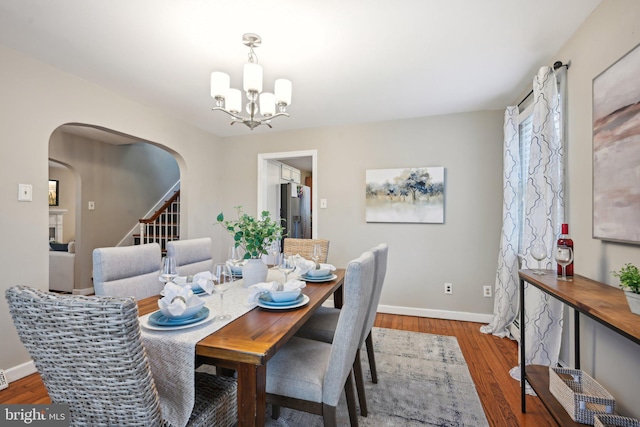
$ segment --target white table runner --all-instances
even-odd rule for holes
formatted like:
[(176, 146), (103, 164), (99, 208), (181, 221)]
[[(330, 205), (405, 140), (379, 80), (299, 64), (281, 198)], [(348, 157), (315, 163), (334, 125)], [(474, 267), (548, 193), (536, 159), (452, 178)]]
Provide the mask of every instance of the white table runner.
[[(224, 294), (224, 314), (231, 314), (231, 319), (222, 321), (218, 320), (211, 320), (201, 325), (186, 329), (161, 331), (150, 330), (142, 327), (142, 338), (150, 363), (151, 369), (159, 395), (162, 417), (175, 426), (186, 426), (194, 405), (195, 393), (194, 387), (195, 375), (195, 347), (197, 342), (254, 308), (257, 304), (248, 302), (250, 291), (246, 288), (242, 280), (237, 280)], [(220, 297), (217, 293), (212, 295), (203, 294), (199, 296), (205, 300), (205, 304), (215, 316), (220, 315)], [(269, 280), (275, 280), (278, 273), (270, 270), (269, 275)], [(150, 314), (140, 317), (141, 323), (146, 322)]]

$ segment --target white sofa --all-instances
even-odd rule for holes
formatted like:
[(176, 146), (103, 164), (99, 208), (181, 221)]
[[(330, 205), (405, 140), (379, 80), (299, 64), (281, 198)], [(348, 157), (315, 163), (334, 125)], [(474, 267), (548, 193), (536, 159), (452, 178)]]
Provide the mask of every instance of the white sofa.
[(50, 251), (49, 254), (50, 259), (49, 268), (49, 290), (54, 291), (66, 292), (73, 293), (74, 285), (75, 253), (60, 251)]

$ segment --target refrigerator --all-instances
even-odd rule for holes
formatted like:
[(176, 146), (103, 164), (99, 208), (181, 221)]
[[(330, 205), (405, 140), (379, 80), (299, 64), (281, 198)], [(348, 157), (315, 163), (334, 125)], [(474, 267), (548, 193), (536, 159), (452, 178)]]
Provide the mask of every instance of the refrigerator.
[(312, 235), (311, 228), (311, 216), (310, 203), (311, 191), (310, 187), (294, 183), (287, 183), (285, 184), (280, 184), (280, 212), (281, 224), (285, 230), (285, 237), (300, 238), (310, 239)]

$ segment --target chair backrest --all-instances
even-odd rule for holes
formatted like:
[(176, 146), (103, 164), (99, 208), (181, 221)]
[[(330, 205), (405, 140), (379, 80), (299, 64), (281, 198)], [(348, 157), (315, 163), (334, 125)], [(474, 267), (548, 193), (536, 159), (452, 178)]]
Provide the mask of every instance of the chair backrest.
[(375, 274), (374, 287), (370, 303), (366, 317), (360, 343), (362, 345), (370, 332), (374, 324), (383, 286), (387, 268), (388, 248), (388, 244), (384, 243), (377, 246), (370, 251), (374, 254), (375, 266)]
[(171, 241), (167, 242), (167, 256), (171, 256), (175, 258), (178, 271), (181, 276), (190, 275), (194, 275), (201, 272), (208, 271), (212, 271), (213, 267), (212, 250), (212, 241), (210, 237), (203, 238)]
[(329, 405), (336, 406), (343, 390), (346, 379), (352, 368), (356, 352), (360, 348), (359, 341), (372, 294), (375, 279), (374, 272), (374, 255), (370, 252), (365, 252), (357, 259), (352, 261), (347, 265), (344, 282), (344, 304), (340, 311), (332, 345), (331, 354), (323, 384), (323, 402)]
[(162, 422), (157, 392), (141, 340), (137, 306), (133, 298), (122, 298), (55, 294), (22, 286), (15, 286), (5, 291), (9, 309), (19, 336), (34, 362), (53, 403), (70, 405), (71, 425), (95, 426), (101, 425), (157, 426)]
[(323, 239), (310, 239), (286, 238), (284, 240), (283, 252), (289, 254), (295, 255), (298, 254), (308, 260), (310, 260), (313, 254), (313, 248), (315, 244), (319, 244), (321, 247), (321, 258), (319, 262), (323, 263), (327, 262), (329, 246), (329, 240)]
[(142, 245), (118, 247), (96, 248), (93, 252), (93, 272), (94, 290), (96, 295), (124, 297), (131, 296), (140, 299), (159, 294), (163, 288), (163, 283), (159, 281), (159, 273), (161, 258), (161, 248), (156, 242)]

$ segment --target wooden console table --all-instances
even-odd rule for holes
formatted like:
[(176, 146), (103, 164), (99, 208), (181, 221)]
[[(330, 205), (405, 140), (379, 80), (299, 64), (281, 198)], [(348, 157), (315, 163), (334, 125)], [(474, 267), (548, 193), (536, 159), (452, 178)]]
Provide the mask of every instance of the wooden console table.
[(549, 367), (536, 365), (525, 366), (525, 282), (530, 284), (574, 309), (575, 361), (575, 369), (580, 369), (580, 346), (579, 315), (584, 314), (612, 330), (640, 345), (640, 316), (631, 313), (623, 290), (577, 275), (570, 281), (557, 280), (555, 270), (545, 270), (546, 275), (535, 275), (532, 270), (520, 270), (519, 274), (520, 280), (520, 329), (521, 402), (522, 412), (526, 413), (525, 388), (525, 380), (529, 383), (554, 419), (561, 426), (582, 426), (582, 424), (574, 422), (562, 406), (549, 391)]

